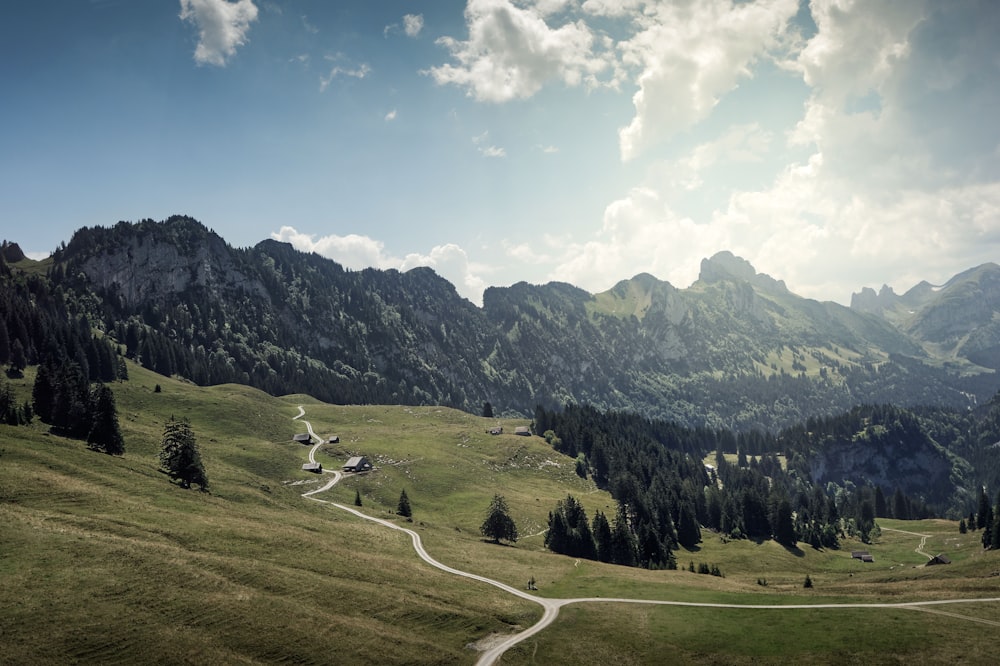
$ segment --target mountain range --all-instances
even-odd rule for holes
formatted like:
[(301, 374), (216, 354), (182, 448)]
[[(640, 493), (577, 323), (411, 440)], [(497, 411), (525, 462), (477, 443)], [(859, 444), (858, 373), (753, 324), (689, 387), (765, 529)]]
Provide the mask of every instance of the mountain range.
[[(641, 273), (595, 295), (565, 283), (488, 288), (480, 308), (460, 296), (452, 285), (430, 269), (350, 271), (335, 262), (270, 239), (249, 248), (235, 248), (193, 218), (177, 216), (164, 221), (121, 222), (113, 226), (83, 228), (39, 266), (58, 289), (75, 295), (90, 323), (125, 345), (126, 354), (153, 370), (204, 384), (240, 382), (277, 394), (304, 392), (335, 403), (443, 404), (478, 413), (488, 402), (497, 413), (529, 415), (537, 404), (554, 408), (570, 402), (635, 412), (687, 425), (775, 431), (811, 416), (838, 414), (858, 404), (892, 403), (901, 406), (971, 407), (989, 400), (1000, 386), (1000, 265), (986, 264), (964, 272), (938, 287), (923, 282), (902, 295), (865, 288), (853, 296), (850, 307), (803, 298), (789, 291), (782, 281), (757, 272), (750, 263), (725, 251), (702, 261), (699, 279), (685, 290)], [(6, 243), (8, 264), (32, 264)]]

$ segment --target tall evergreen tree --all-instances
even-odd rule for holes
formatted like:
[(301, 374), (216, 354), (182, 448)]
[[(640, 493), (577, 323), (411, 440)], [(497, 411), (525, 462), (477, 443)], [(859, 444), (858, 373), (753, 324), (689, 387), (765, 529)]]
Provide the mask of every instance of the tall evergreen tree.
[(992, 517), (993, 511), (985, 487), (981, 487), (978, 505), (978, 511), (976, 523), (979, 529), (989, 529), (992, 525)]
[(405, 488), (401, 492), (397, 505), (397, 515), (408, 518), (412, 518), (412, 510)]
[(997, 506), (994, 511), (993, 520), (990, 529), (992, 533), (991, 538), (990, 548), (994, 550), (1000, 549), (1000, 493), (998, 493)]
[(183, 488), (190, 488), (192, 484), (197, 484), (203, 491), (208, 489), (208, 480), (201, 459), (194, 434), (190, 426), (186, 421), (176, 420), (172, 417), (165, 426), (162, 441), (162, 447), (159, 456), (162, 470), (174, 480), (179, 482)]
[(90, 448), (112, 455), (123, 455), (125, 449), (124, 440), (120, 430), (114, 394), (108, 386), (101, 384), (94, 390), (92, 416), (93, 420), (87, 439)]
[(700, 527), (693, 507), (689, 503), (684, 503), (680, 506), (677, 527), (677, 542), (682, 546), (690, 550), (694, 548), (701, 539)]
[(592, 533), (594, 538), (598, 561), (606, 562), (610, 562), (612, 555), (612, 534), (609, 522), (603, 512), (597, 511), (594, 516), (592, 523)]
[(488, 509), (486, 518), (480, 528), (481, 534), (497, 543), (503, 540), (513, 543), (518, 540), (518, 531), (515, 523), (509, 514), (509, 510), (503, 495), (495, 494)]
[(629, 525), (625, 504), (619, 502), (612, 532), (611, 549), (611, 563), (633, 567), (638, 565), (638, 548), (636, 539)]
[(792, 514), (791, 504), (787, 498), (782, 498), (778, 504), (774, 529), (774, 540), (785, 546), (791, 547), (795, 547), (796, 543), (796, 537)]
[(884, 493), (880, 485), (876, 485), (874, 498), (876, 518), (886, 518), (890, 517), (888, 513), (888, 507)]

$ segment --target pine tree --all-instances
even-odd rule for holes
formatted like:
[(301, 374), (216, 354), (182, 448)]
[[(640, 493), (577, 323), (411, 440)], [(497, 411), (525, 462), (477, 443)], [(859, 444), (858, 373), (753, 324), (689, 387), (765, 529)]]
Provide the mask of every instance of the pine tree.
[(354, 501), (354, 505), (358, 507), (362, 507), (362, 499), (360, 495), (360, 491), (356, 489), (356, 493)]
[(612, 532), (611, 552), (612, 550), (611, 563), (634, 567), (638, 565), (638, 549), (636, 539), (628, 523), (627, 514), (624, 504), (619, 503)]
[(696, 547), (697, 543), (701, 541), (701, 534), (696, 515), (692, 506), (687, 503), (683, 503), (679, 510), (679, 516), (677, 526), (677, 542), (682, 546), (690, 550)]
[(804, 588), (811, 588), (813, 587), (813, 583), (810, 576), (809, 577), (808, 573), (804, 581)]
[(792, 548), (796, 547), (796, 538), (790, 502), (787, 498), (782, 498), (778, 505), (776, 513), (776, 521), (774, 527), (774, 539), (780, 544)]
[(989, 529), (992, 525), (992, 508), (990, 504), (989, 498), (986, 493), (985, 487), (982, 487), (979, 498), (977, 519), (976, 523), (979, 529)]
[(990, 548), (995, 550), (1000, 549), (1000, 493), (998, 493), (998, 501), (996, 509), (994, 512), (993, 522), (988, 530), (992, 532), (991, 539), (991, 543)]
[(594, 516), (592, 523), (592, 533), (594, 538), (598, 560), (605, 562), (610, 562), (612, 553), (611, 552), (612, 535), (610, 525), (605, 515), (601, 512), (597, 511)]
[(498, 543), (503, 539), (512, 543), (517, 541), (519, 535), (516, 525), (509, 514), (509, 510), (504, 497), (498, 494), (492, 498), (485, 520), (480, 528), (482, 535)]
[(412, 511), (406, 491), (403, 489), (398, 501), (396, 514), (406, 518), (412, 518)]
[(198, 484), (203, 491), (208, 489), (208, 481), (197, 446), (194, 434), (188, 422), (176, 420), (172, 416), (164, 428), (160, 458), (162, 470), (174, 480), (179, 481), (182, 488), (190, 488), (192, 484)]
[(486, 418), (494, 418), (494, 412), (492, 404), (488, 401), (484, 402), (482, 410), (482, 416)]
[(966, 534), (968, 530), (967, 527), (966, 522), (964, 516), (960, 521), (959, 526), (959, 530), (960, 534)]
[(123, 455), (125, 450), (124, 440), (120, 430), (114, 395), (110, 388), (101, 383), (94, 391), (92, 416), (93, 420), (87, 439), (89, 448), (112, 455)]

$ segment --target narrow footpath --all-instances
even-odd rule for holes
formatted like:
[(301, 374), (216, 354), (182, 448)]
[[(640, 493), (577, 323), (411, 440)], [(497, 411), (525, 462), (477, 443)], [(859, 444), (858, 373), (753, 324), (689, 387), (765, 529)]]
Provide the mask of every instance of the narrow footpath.
[[(951, 599), (930, 601), (886, 603), (800, 604), (733, 604), (595, 597), (558, 599), (540, 597), (493, 579), (453, 568), (434, 559), (425, 549), (418, 533), (383, 519), (372, 517), (352, 507), (314, 497), (332, 488), (345, 476), (340, 471), (323, 469), (323, 473), (332, 475), (332, 479), (321, 487), (302, 494), (304, 498), (331, 506), (361, 518), (410, 535), (417, 556), (429, 565), (454, 575), (491, 585), (511, 594), (542, 606), (543, 614), (540, 620), (524, 631), (512, 635), (481, 653), (476, 666), (493, 666), (507, 650), (545, 629), (556, 620), (562, 607), (573, 603), (621, 603), (685, 607), (756, 610), (851, 609), (904, 609), (935, 613), (999, 627), (1000, 622), (951, 613), (937, 608), (945, 605), (1000, 602), (1000, 597)], [(302, 420), (315, 444), (309, 451), (309, 462), (316, 462), (315, 455), (324, 442), (314, 432), (310, 422)], [(926, 544), (926, 535), (909, 533), (923, 538), (917, 552)], [(306, 414), (304, 408), (299, 406), (300, 413), (292, 419), (298, 420)]]

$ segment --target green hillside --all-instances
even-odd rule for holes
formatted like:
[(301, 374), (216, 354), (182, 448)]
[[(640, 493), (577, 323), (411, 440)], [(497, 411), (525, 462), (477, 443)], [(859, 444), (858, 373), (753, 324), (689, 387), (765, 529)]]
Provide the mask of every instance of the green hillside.
[[(68, 663), (474, 663), (477, 653), (467, 645), (532, 625), (542, 609), (487, 585), (437, 571), (416, 558), (408, 537), (300, 496), (320, 483), (320, 477), (301, 470), (310, 449), (290, 441), (305, 426), (293, 420), (300, 404), (318, 435), (339, 435), (340, 443), (322, 447), (317, 459), (336, 469), (352, 454), (366, 454), (378, 469), (367, 475), (350, 477), (322, 497), (350, 505), (359, 491), (365, 513), (398, 521), (420, 533), (427, 548), (440, 562), (521, 588), (533, 577), (543, 597), (599, 596), (749, 604), (1000, 596), (1000, 556), (978, 548), (978, 533), (960, 539), (954, 522), (926, 521), (885, 525), (932, 536), (925, 549), (949, 553), (953, 565), (915, 569), (925, 559), (913, 551), (920, 538), (886, 530), (870, 548), (876, 562), (863, 566), (844, 551), (787, 550), (770, 542), (728, 542), (708, 532), (696, 551), (677, 551), (678, 564), (717, 563), (725, 578), (680, 571), (650, 571), (576, 560), (543, 551), (543, 530), (555, 502), (571, 492), (589, 511), (613, 509), (611, 497), (575, 475), (573, 461), (551, 450), (541, 438), (510, 435), (523, 421), (486, 419), (438, 407), (332, 406), (299, 395), (276, 398), (239, 385), (204, 388), (162, 377), (129, 364), (130, 381), (114, 385), (127, 450), (122, 458), (93, 453), (81, 442), (52, 435), (38, 422), (26, 427), (0, 426), (0, 649), (5, 664)], [(909, 611), (762, 611), (582, 604), (567, 606), (555, 625), (506, 654), (502, 663), (658, 663), (666, 653), (694, 662), (806, 659), (812, 661), (953, 661), (987, 663), (989, 641), (975, 640), (988, 624), (1000, 624), (1000, 603), (947, 607), (948, 612), (980, 621)], [(189, 419), (198, 440), (212, 492), (182, 490), (156, 469), (163, 425), (171, 416)], [(523, 537), (512, 547), (486, 543), (477, 531), (493, 494), (504, 494)], [(414, 509), (412, 525), (392, 513), (404, 488)], [(23, 397), (31, 391), (33, 367), (23, 379), (9, 381)], [(817, 582), (812, 591), (801, 588), (807, 573)], [(505, 435), (487, 434), (499, 422)]]

